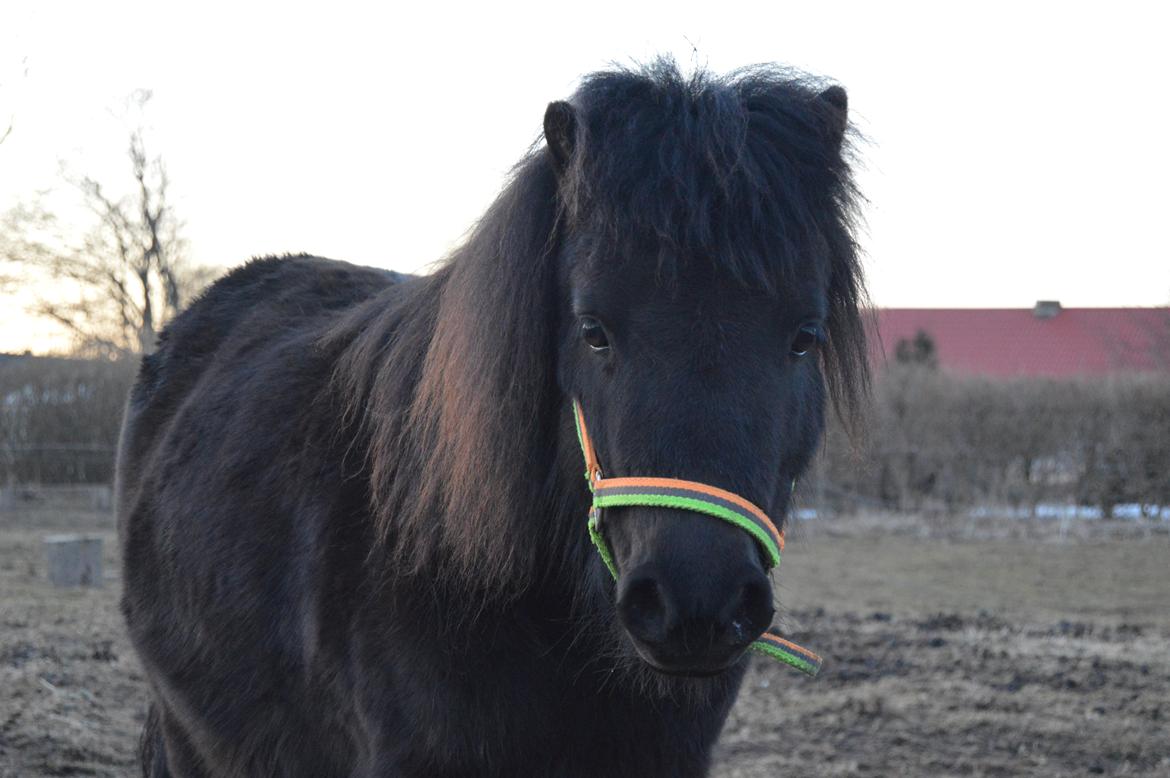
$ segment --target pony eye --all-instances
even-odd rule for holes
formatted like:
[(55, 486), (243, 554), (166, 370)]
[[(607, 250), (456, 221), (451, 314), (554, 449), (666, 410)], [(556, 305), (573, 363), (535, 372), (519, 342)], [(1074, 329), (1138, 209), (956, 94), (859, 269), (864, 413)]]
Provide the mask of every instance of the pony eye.
[(812, 325), (803, 325), (796, 333), (791, 343), (790, 354), (796, 357), (803, 357), (810, 351), (816, 348), (819, 340), (819, 332), (816, 326)]
[(608, 338), (603, 327), (599, 321), (591, 317), (582, 317), (580, 333), (583, 340), (595, 351), (603, 351), (609, 348)]

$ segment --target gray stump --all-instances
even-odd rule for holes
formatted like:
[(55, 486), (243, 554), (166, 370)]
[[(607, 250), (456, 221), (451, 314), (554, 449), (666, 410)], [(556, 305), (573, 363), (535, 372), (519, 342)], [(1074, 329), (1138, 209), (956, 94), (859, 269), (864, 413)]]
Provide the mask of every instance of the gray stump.
[(67, 534), (47, 535), (43, 540), (46, 552), (49, 580), (57, 587), (103, 587), (102, 548), (102, 537), (95, 535)]

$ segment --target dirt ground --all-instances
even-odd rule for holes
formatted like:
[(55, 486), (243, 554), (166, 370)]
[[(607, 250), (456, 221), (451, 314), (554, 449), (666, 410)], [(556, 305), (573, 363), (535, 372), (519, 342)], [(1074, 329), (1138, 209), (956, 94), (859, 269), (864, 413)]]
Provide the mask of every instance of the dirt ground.
[[(1064, 528), (1052, 523), (1006, 523), (872, 517), (806, 522), (795, 528), (782, 564), (779, 593), (789, 636), (825, 654), (825, 670), (815, 680), (757, 658), (726, 729), (714, 774), (718, 778), (835, 775), (1170, 775), (1170, 526), (1087, 522)], [(116, 606), (120, 578), (109, 521), (90, 514), (40, 511), (0, 514), (0, 777), (134, 775), (133, 754), (144, 711), (144, 679), (122, 633)], [(55, 590), (46, 583), (41, 535), (65, 529), (97, 530), (106, 540), (105, 588), (98, 590)]]

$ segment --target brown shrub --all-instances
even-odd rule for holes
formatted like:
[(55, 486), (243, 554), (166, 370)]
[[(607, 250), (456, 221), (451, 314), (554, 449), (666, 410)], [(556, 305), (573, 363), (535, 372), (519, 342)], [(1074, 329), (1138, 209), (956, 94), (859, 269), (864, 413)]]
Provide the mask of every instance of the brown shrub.
[(0, 484), (25, 483), (108, 483), (112, 481), (114, 456), (124, 403), (134, 374), (134, 363), (61, 358), (11, 357), (0, 363)]
[(1107, 516), (1118, 503), (1170, 505), (1170, 375), (1128, 375), (1097, 379), (1020, 378), (1007, 380), (957, 376), (918, 365), (892, 365), (876, 383), (867, 442), (854, 448), (839, 428), (831, 424), (824, 453), (802, 494), (830, 508), (847, 508), (866, 503), (899, 510), (946, 510), (977, 505), (998, 505), (1033, 510), (1040, 503), (1071, 503), (1099, 506)]

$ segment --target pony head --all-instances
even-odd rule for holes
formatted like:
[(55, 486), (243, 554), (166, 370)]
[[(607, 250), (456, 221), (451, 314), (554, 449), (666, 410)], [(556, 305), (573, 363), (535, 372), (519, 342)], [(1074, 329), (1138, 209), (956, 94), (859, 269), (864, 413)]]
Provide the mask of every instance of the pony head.
[[(544, 122), (548, 158), (556, 173), (561, 219), (556, 265), (558, 382), (564, 398), (579, 401), (605, 477), (667, 477), (701, 482), (741, 495), (781, 523), (788, 509), (793, 484), (806, 469), (821, 437), (830, 392), (842, 407), (853, 404), (865, 380), (863, 330), (857, 307), (863, 291), (852, 232), (853, 192), (845, 152), (847, 128), (845, 91), (769, 69), (751, 69), (718, 79), (699, 74), (687, 80), (668, 62), (640, 72), (608, 72), (591, 76), (571, 100), (549, 105)], [(647, 665), (671, 675), (712, 675), (730, 667), (771, 624), (774, 606), (766, 559), (752, 536), (732, 524), (668, 507), (627, 506), (609, 510), (603, 526), (617, 576), (617, 615), (632, 648)]]

